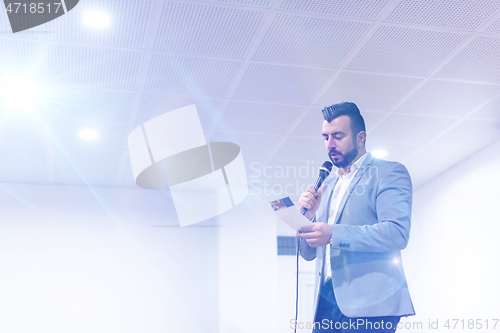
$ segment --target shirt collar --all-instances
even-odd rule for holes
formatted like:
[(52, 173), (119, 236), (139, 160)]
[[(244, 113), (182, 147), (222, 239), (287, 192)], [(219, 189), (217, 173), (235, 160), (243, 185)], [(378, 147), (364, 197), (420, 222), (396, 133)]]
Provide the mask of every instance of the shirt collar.
[[(357, 161), (352, 164), (350, 168), (350, 173), (346, 176), (352, 176), (359, 167), (360, 167), (367, 155), (367, 153), (366, 153), (360, 157)], [(337, 171), (338, 178), (339, 177), (341, 178), (345, 176), (347, 175), (342, 175), (340, 173), (340, 167)]]

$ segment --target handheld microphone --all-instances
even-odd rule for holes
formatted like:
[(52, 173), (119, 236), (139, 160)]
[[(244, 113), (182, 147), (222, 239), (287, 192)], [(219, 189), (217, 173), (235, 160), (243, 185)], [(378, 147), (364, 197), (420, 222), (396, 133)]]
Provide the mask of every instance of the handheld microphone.
[[(329, 161), (325, 161), (319, 171), (319, 176), (314, 187), (315, 191), (319, 191), (318, 190), (321, 186), (323, 182), (329, 175), (332, 169), (332, 163)], [(304, 208), (304, 210), (302, 214), (305, 215), (308, 209)]]

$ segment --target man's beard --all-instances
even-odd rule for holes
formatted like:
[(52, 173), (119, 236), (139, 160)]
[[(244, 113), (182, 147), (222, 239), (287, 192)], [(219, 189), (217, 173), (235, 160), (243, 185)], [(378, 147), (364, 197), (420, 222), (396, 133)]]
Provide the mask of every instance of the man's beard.
[[(356, 157), (358, 154), (358, 150), (356, 146), (355, 146), (350, 150), (345, 154), (345, 155), (335, 150), (330, 150), (329, 152), (329, 156), (333, 164), (338, 168), (344, 168), (348, 166)], [(334, 153), (338, 155), (337, 157), (337, 161), (333, 160), (332, 153)]]

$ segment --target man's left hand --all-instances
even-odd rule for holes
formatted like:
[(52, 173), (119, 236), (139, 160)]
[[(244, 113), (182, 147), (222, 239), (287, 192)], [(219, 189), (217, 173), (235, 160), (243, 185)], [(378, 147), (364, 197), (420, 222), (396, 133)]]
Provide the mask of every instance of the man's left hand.
[(295, 237), (298, 238), (305, 238), (307, 243), (312, 247), (317, 247), (325, 245), (330, 243), (330, 241), (332, 234), (332, 228), (329, 224), (321, 222), (316, 222), (309, 225), (302, 227), (299, 230), (303, 233), (297, 233)]

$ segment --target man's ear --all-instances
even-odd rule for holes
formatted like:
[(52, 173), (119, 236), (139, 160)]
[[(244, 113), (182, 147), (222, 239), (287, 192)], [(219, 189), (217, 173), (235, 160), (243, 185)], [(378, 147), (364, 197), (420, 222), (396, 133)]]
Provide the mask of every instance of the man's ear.
[(365, 131), (360, 131), (357, 135), (357, 142), (358, 148), (361, 148), (365, 143), (367, 135)]

